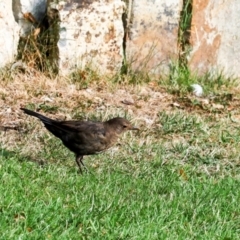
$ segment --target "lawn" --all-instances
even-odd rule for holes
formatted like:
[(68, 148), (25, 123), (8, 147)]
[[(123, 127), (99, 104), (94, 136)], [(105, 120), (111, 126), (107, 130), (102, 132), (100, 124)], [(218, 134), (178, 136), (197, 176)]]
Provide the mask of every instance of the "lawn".
[[(239, 117), (239, 102), (237, 90), (230, 87), (216, 89), (208, 85), (208, 89), (214, 89), (215, 98), (206, 96), (201, 98), (194, 97), (191, 92), (181, 92), (181, 86), (174, 89), (155, 81), (135, 86), (119, 85), (97, 84), (91, 83), (84, 89), (80, 89), (73, 83), (56, 79), (49, 81), (38, 76), (30, 80), (28, 76), (21, 75), (21, 81), (17, 80), (1, 81), (1, 125), (18, 125), (19, 131), (1, 131), (0, 154), (0, 209), (1, 213), (0, 226), (1, 239), (154, 239), (240, 239), (240, 181), (239, 142), (240, 138)], [(48, 133), (37, 119), (23, 115), (19, 109), (20, 105), (40, 111), (46, 115), (60, 119), (70, 118), (83, 119), (87, 118), (105, 120), (115, 115), (125, 116), (141, 129), (138, 133), (126, 133), (115, 147), (106, 152), (93, 156), (85, 156), (84, 161), (87, 168), (83, 175), (79, 174), (73, 155), (58, 140)]]

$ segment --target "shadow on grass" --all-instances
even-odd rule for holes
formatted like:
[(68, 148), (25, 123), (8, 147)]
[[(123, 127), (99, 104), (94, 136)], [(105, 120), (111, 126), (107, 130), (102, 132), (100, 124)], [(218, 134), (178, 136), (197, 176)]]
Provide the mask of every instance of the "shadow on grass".
[(45, 161), (41, 159), (37, 159), (32, 157), (28, 155), (23, 155), (15, 151), (10, 151), (4, 148), (0, 147), (0, 158), (7, 159), (13, 158), (17, 160), (19, 162), (33, 162), (40, 166), (41, 166), (45, 165)]
[(9, 151), (5, 149), (0, 147), (0, 156), (4, 158), (11, 158), (16, 156), (16, 153), (12, 151)]

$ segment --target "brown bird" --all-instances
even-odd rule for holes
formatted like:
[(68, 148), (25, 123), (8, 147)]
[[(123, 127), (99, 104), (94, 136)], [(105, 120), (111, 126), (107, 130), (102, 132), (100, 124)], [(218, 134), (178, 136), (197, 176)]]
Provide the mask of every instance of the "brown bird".
[(81, 165), (85, 166), (84, 165), (82, 160), (84, 155), (92, 155), (103, 151), (109, 148), (114, 145), (121, 134), (129, 130), (140, 130), (137, 128), (132, 126), (130, 122), (124, 118), (118, 117), (111, 119), (105, 122), (83, 121), (59, 121), (51, 119), (42, 115), (38, 113), (24, 108), (19, 108), (27, 114), (36, 117), (42, 121), (45, 126), (52, 134), (61, 139), (64, 145), (71, 151), (75, 153), (76, 158), (76, 162), (78, 166), (81, 173), (82, 173)]

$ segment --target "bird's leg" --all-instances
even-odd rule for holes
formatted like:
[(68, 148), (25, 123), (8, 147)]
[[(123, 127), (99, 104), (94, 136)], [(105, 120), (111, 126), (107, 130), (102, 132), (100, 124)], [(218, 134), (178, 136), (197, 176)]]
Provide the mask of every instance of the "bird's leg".
[(76, 162), (79, 168), (81, 175), (83, 173), (82, 170), (82, 166), (87, 170), (88, 170), (85, 166), (82, 160), (83, 158), (83, 156), (81, 155), (76, 155)]
[(85, 166), (84, 165), (82, 161), (83, 157), (82, 155), (76, 155), (76, 162), (79, 168), (81, 175), (83, 173), (82, 170), (81, 165)]

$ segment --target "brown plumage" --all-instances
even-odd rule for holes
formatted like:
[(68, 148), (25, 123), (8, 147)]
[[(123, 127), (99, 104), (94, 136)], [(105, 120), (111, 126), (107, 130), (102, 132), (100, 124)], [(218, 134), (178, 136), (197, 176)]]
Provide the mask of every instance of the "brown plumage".
[(42, 121), (45, 126), (52, 134), (61, 139), (64, 145), (70, 150), (75, 153), (76, 157), (76, 162), (81, 172), (82, 172), (81, 165), (85, 166), (82, 161), (84, 155), (92, 155), (103, 151), (111, 147), (117, 140), (120, 135), (128, 130), (138, 130), (138, 128), (132, 126), (130, 122), (123, 118), (117, 117), (109, 120), (105, 122), (81, 121), (59, 121), (51, 119), (40, 114), (36, 112), (24, 108), (20, 108), (27, 114), (36, 117)]

